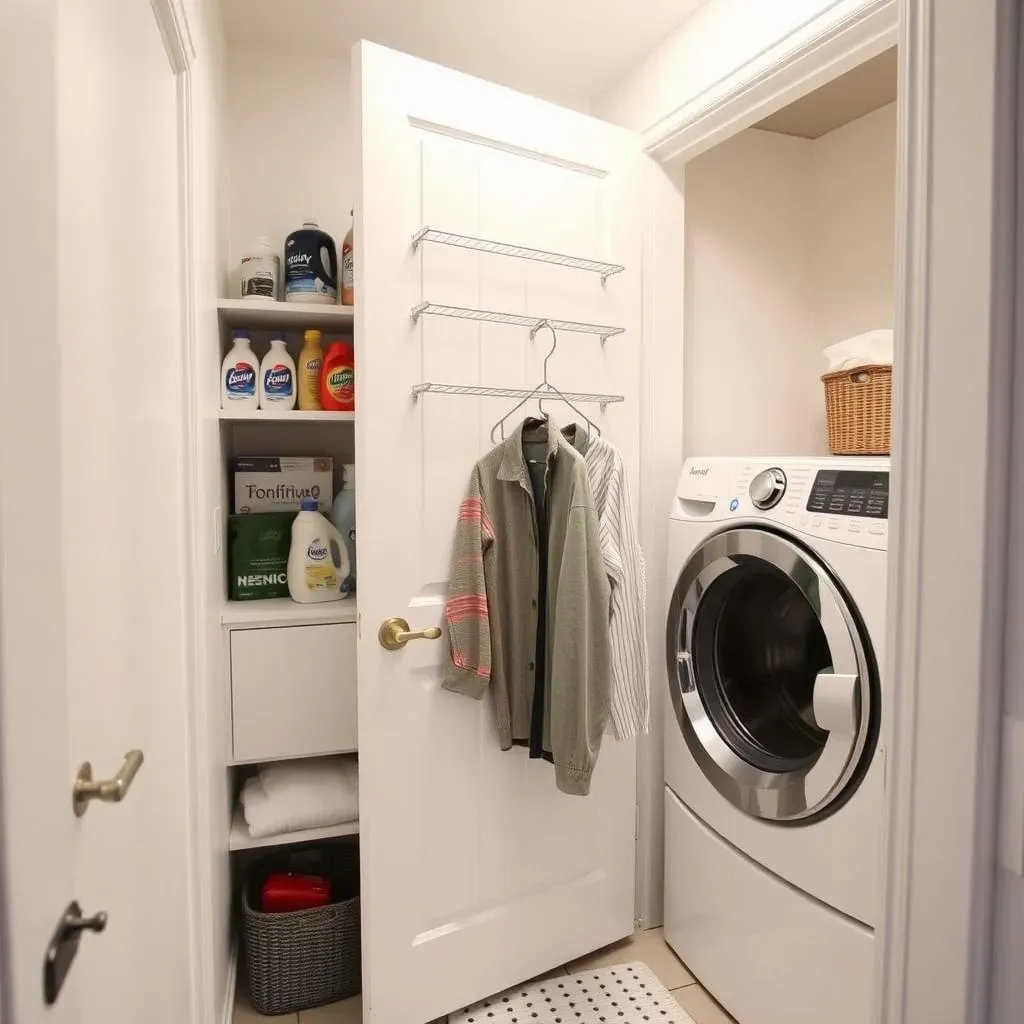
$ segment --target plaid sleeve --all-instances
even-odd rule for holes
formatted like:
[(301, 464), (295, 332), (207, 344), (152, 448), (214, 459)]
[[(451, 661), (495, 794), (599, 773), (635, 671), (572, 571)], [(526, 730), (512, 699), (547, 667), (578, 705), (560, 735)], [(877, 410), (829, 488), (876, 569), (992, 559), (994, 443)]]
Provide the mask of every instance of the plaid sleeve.
[(479, 471), (474, 469), (467, 495), (460, 505), (453, 547), (448, 595), (445, 612), (448, 631), (449, 657), (444, 669), (442, 684), (444, 688), (481, 699), (491, 678), (491, 650), (488, 605), (484, 573), (484, 555), (494, 538), (493, 527), (482, 498)]

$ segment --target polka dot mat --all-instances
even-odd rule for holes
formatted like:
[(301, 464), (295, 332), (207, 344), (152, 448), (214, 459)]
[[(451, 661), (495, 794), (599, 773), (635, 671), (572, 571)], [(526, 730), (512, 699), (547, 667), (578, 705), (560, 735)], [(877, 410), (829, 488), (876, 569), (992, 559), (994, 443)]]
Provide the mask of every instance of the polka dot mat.
[(695, 1024), (646, 964), (635, 962), (529, 983), (506, 991), (449, 1016), (449, 1024)]

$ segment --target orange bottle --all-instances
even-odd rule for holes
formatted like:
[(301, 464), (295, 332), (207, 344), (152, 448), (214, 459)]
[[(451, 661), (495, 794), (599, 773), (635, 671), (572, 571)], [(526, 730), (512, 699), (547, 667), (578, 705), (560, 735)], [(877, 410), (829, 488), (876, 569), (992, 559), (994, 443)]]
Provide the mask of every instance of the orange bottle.
[(320, 396), (323, 409), (337, 411), (355, 411), (354, 382), (354, 350), (351, 342), (332, 342), (324, 359), (320, 380)]

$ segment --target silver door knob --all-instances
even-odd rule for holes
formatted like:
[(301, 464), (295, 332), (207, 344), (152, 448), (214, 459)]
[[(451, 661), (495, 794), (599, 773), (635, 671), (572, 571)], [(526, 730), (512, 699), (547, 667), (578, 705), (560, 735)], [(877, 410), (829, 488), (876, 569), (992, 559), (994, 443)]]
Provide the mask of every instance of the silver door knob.
[(408, 641), (415, 639), (437, 639), (441, 637), (441, 629), (437, 627), (428, 627), (420, 630), (412, 631), (407, 621), (401, 618), (394, 617), (385, 621), (380, 628), (378, 638), (381, 646), (390, 651), (398, 650), (405, 646)]
[(81, 817), (88, 808), (90, 801), (98, 799), (104, 802), (120, 802), (127, 794), (133, 780), (144, 760), (144, 756), (141, 750), (136, 749), (128, 752), (119, 771), (112, 779), (97, 781), (93, 780), (91, 762), (85, 762), (81, 765), (73, 787), (73, 807), (75, 815)]

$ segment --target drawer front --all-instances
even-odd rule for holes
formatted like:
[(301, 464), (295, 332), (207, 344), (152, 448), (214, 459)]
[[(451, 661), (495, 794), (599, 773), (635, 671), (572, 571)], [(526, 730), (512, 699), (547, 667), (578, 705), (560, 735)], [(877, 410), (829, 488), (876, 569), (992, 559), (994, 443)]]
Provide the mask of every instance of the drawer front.
[(266, 760), (356, 750), (357, 744), (356, 624), (328, 624), (309, 626), (232, 630), (230, 636), (233, 756), (235, 761)]

